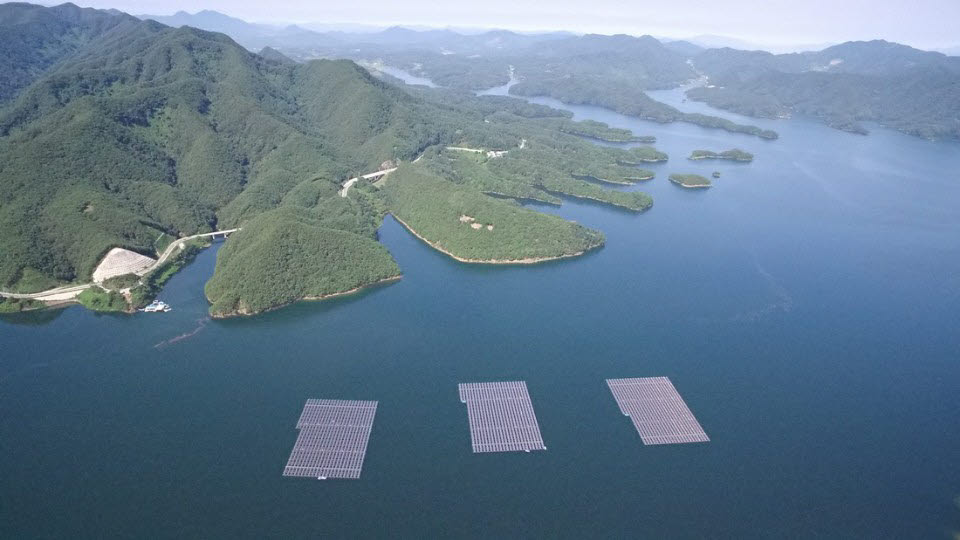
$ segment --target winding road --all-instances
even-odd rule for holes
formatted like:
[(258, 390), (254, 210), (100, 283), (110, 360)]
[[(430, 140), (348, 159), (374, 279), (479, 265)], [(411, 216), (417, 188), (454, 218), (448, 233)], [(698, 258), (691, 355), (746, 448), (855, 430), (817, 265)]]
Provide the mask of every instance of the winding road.
[[(35, 293), (15, 293), (0, 291), (0, 296), (10, 298), (38, 300), (45, 302), (60, 302), (72, 299), (95, 284), (91, 283), (67, 285)], [(177, 248), (183, 246), (184, 242), (194, 239), (229, 234), (242, 229), (236, 228), (199, 234), (181, 238), (171, 242), (156, 261), (143, 272), (144, 275), (154, 270), (167, 261)]]
[(360, 179), (378, 179), (398, 169), (395, 167), (393, 168), (385, 169), (350, 179), (343, 183), (343, 189), (339, 193), (341, 197), (347, 197), (350, 186), (351, 187)]

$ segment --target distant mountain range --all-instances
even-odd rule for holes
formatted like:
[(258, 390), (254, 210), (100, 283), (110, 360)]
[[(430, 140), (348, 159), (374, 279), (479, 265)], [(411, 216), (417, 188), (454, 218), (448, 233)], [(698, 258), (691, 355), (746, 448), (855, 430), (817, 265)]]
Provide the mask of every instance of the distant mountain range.
[(457, 31), (450, 29), (415, 29), (397, 26), (380, 28), (370, 26), (317, 24), (278, 26), (251, 23), (214, 11), (205, 10), (192, 14), (181, 11), (171, 16), (140, 15), (140, 19), (153, 20), (173, 27), (190, 26), (206, 30), (225, 33), (250, 50), (258, 51), (266, 46), (282, 49), (319, 50), (326, 51), (359, 44), (386, 47), (412, 47), (441, 49), (447, 52), (465, 53), (485, 49), (493, 50), (518, 48), (545, 39), (555, 39), (572, 36), (567, 32), (537, 33), (526, 34), (502, 30)]
[(777, 53), (799, 52), (821, 50), (835, 44), (831, 43), (803, 44), (782, 44), (778, 45), (764, 44), (739, 39), (727, 36), (713, 35), (699, 35), (682, 39), (705, 49), (714, 48), (729, 48), (745, 50), (759, 50)]
[(864, 121), (873, 121), (922, 137), (960, 137), (960, 94), (955, 57), (879, 40), (831, 45), (803, 45), (768, 47), (788, 54), (773, 54), (760, 45), (725, 36), (701, 35), (682, 40), (657, 40), (651, 37), (554, 34), (525, 35), (502, 30), (465, 35), (449, 30), (415, 30), (396, 27), (373, 33), (311, 32), (298, 27), (278, 28), (251, 24), (210, 12), (193, 15), (180, 13), (170, 19), (156, 18), (168, 24), (187, 24), (228, 33), (248, 47), (272, 46), (292, 58), (340, 57), (358, 60), (381, 60), (429, 78), (443, 86), (474, 90), (507, 83), (509, 65), (521, 81), (510, 92), (531, 96), (548, 95), (569, 103), (587, 103), (609, 107), (624, 113), (661, 121), (680, 119), (679, 111), (649, 99), (643, 89), (674, 87), (701, 74), (710, 75), (710, 85), (690, 91), (689, 97), (747, 115), (776, 118), (796, 114), (815, 116), (833, 127), (865, 134)]
[(694, 62), (697, 68), (710, 76), (710, 85), (691, 90), (688, 94), (691, 98), (705, 101), (715, 106), (754, 116), (777, 117), (797, 113), (819, 118), (832, 126), (853, 132), (867, 133), (861, 122), (872, 121), (912, 134), (929, 138), (960, 138), (960, 58), (879, 40), (867, 42), (849, 42), (813, 52), (776, 55), (759, 51), (748, 52), (729, 49), (710, 49), (696, 56)]
[[(571, 37), (579, 34), (567, 31), (543, 32), (523, 32), (477, 28), (451, 28), (439, 29), (426, 26), (409, 25), (405, 26), (389, 26), (355, 23), (338, 23), (312, 22), (289, 25), (277, 25), (252, 23), (212, 10), (203, 10), (192, 14), (184, 11), (167, 16), (143, 14), (137, 17), (157, 21), (170, 26), (188, 26), (226, 33), (242, 44), (249, 43), (249, 48), (259, 50), (271, 40), (283, 39), (300, 40), (305, 44), (311, 31), (314, 39), (327, 39), (341, 35), (348, 36), (348, 41), (388, 42), (410, 44), (415, 43), (435, 42), (444, 38), (454, 38), (498, 32), (524, 36), (549, 35)], [(654, 36), (665, 44), (678, 43), (688, 43), (703, 49), (718, 48), (729, 48), (752, 51), (765, 51), (780, 54), (821, 50), (837, 44), (830, 42), (773, 44), (714, 34), (701, 34), (682, 38)], [(930, 50), (950, 55), (960, 55), (960, 45)], [(374, 36), (382, 33), (386, 35)]]

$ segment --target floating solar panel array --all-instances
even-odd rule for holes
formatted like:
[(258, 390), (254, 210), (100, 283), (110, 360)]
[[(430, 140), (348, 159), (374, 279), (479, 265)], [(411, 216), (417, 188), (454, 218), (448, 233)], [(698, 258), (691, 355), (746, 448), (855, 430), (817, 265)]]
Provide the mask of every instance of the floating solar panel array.
[(308, 399), (296, 426), (300, 431), (299, 435), (283, 472), (283, 476), (326, 478), (360, 478), (361, 471), (377, 407), (377, 401), (360, 401)]
[(623, 414), (629, 416), (640, 435), (644, 445), (708, 442), (709, 438), (667, 377), (650, 377), (644, 378), (607, 379), (607, 383)]
[(467, 383), (459, 384), (460, 399), (467, 407), (473, 453), (494, 452), (546, 450), (525, 382), (521, 381), (509, 382)]

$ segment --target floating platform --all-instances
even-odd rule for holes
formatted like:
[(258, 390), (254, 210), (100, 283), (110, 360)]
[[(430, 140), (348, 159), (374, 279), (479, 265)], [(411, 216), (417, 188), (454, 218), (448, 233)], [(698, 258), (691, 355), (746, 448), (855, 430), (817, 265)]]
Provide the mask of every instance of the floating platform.
[(465, 383), (459, 384), (460, 400), (467, 405), (472, 447), (473, 453), (546, 450), (525, 381), (512, 381), (510, 382)]
[(622, 413), (630, 417), (642, 440), (644, 445), (650, 445), (707, 442), (710, 440), (684, 401), (677, 392), (671, 381), (666, 377), (649, 377), (645, 378), (606, 379), (606, 381)]
[(283, 472), (283, 476), (326, 478), (345, 478), (356, 479), (360, 476), (378, 402), (318, 399), (308, 399), (296, 425), (300, 432)]

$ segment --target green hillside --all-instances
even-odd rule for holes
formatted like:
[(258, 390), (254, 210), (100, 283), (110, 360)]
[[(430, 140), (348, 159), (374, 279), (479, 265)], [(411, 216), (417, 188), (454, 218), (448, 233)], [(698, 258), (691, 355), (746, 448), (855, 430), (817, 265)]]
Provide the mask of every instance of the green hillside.
[(246, 223), (244, 230), (235, 234), (219, 252), (216, 272), (205, 288), (206, 295), (212, 304), (211, 311), (214, 316), (255, 313), (280, 306), (304, 298), (318, 298), (351, 290), (383, 280), (399, 276), (400, 270), (386, 249), (371, 237), (330, 227), (314, 212), (298, 207), (285, 207), (264, 213)]
[(448, 182), (427, 170), (427, 166), (419, 164), (402, 166), (389, 181), (384, 189), (388, 206), (397, 218), (436, 248), (462, 260), (477, 262), (529, 262), (575, 255), (604, 244), (604, 237), (601, 233), (552, 215), (535, 212), (511, 202), (490, 198), (471, 189)]
[(92, 41), (108, 33), (127, 31), (139, 23), (134, 17), (86, 8), (81, 8), (69, 3), (49, 8), (41, 6), (21, 3), (0, 4), (0, 97), (0, 105), (12, 99), (22, 90), (29, 85), (55, 64)]
[[(302, 298), (334, 294), (397, 275), (399, 270), (375, 235), (387, 205), (384, 194), (363, 181), (345, 198), (338, 195), (343, 180), (453, 145), (504, 151), (502, 159), (455, 163), (440, 171), (437, 159), (428, 159), (442, 189), (455, 189), (476, 201), (491, 201), (539, 224), (541, 215), (482, 195), (482, 190), (561, 203), (559, 195), (584, 197), (634, 210), (646, 209), (653, 203), (646, 194), (618, 192), (575, 177), (579, 175), (630, 183), (650, 176), (646, 171), (625, 165), (629, 152), (599, 147), (558, 129), (568, 115), (510, 98), (480, 98), (448, 91), (406, 91), (379, 80), (351, 62), (322, 60), (293, 65), (249, 53), (226, 36), (185, 27), (173, 29), (152, 21), (130, 22), (126, 15), (96, 12), (123, 21), (52, 66), (0, 112), (0, 290), (37, 291), (59, 283), (88, 282), (97, 263), (110, 248), (119, 246), (151, 256), (172, 237), (242, 226), (223, 249), (207, 292), (217, 315), (263, 311)], [(597, 233), (581, 233), (575, 245), (555, 240), (548, 252), (592, 247)], [(497, 256), (519, 258), (547, 252), (514, 244)], [(482, 251), (483, 245), (463, 245), (465, 252)], [(571, 231), (571, 225), (553, 225), (559, 231)]]
[(187, 28), (174, 30), (153, 22), (139, 22), (129, 31), (112, 33), (73, 55), (70, 63), (55, 67), (0, 113), (0, 248), (0, 287), (26, 289), (25, 277), (39, 273), (50, 280), (30, 280), (38, 288), (54, 282), (86, 281), (101, 256), (113, 245), (152, 255), (155, 241), (161, 234), (181, 235), (234, 226), (281, 203), (296, 185), (310, 179), (317, 200), (337, 193), (338, 181), (356, 172), (373, 170), (386, 160), (410, 157), (441, 134), (420, 124), (415, 99), (374, 79), (349, 61), (317, 61), (305, 66), (285, 66), (249, 53), (224, 36)]
[(728, 49), (706, 50), (695, 58), (696, 65), (711, 77), (711, 85), (687, 91), (689, 97), (718, 107), (753, 116), (773, 118), (801, 114), (817, 118), (830, 126), (852, 132), (866, 134), (867, 130), (861, 122), (876, 122), (890, 128), (926, 138), (960, 138), (960, 58), (877, 40), (868, 42), (849, 42), (816, 52), (776, 55), (759, 51), (749, 52)]

